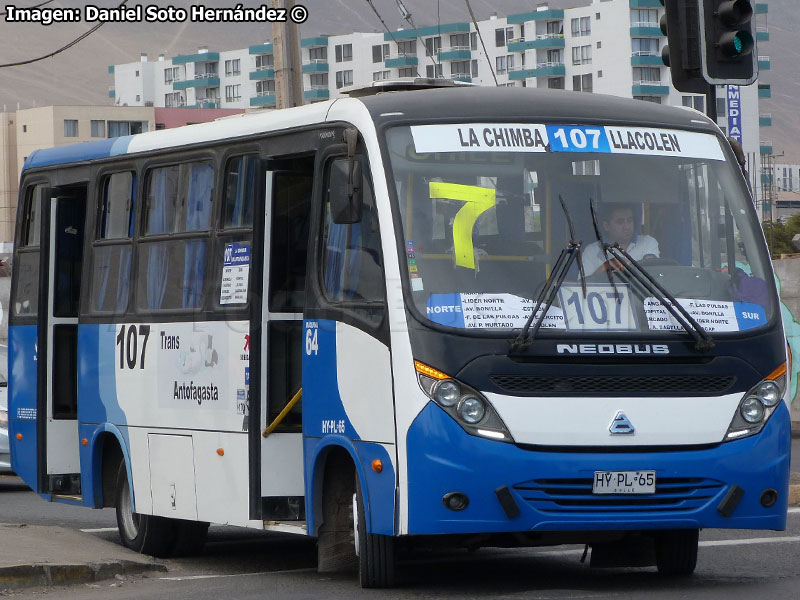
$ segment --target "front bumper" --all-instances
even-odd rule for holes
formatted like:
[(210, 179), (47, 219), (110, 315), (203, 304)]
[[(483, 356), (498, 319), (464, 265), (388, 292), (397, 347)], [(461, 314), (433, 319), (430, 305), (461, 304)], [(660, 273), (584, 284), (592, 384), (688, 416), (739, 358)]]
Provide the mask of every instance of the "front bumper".
[[(791, 448), (790, 415), (784, 403), (777, 409), (759, 435), (700, 449), (653, 451), (621, 449), (600, 452), (526, 449), (469, 435), (432, 401), (420, 414), (408, 432), (408, 533), (418, 535), (534, 531), (588, 531), (681, 529), (694, 528), (785, 529)], [(616, 471), (656, 470), (656, 494), (643, 496), (608, 496), (591, 494), (591, 482), (595, 471)], [(734, 484), (745, 492), (728, 518), (716, 509)], [(458, 512), (447, 509), (441, 500), (445, 494), (457, 491), (469, 496), (468, 508)], [(494, 491), (506, 486), (521, 512), (511, 519), (504, 511)], [(766, 488), (778, 491), (778, 501), (768, 509), (762, 506), (759, 498)]]

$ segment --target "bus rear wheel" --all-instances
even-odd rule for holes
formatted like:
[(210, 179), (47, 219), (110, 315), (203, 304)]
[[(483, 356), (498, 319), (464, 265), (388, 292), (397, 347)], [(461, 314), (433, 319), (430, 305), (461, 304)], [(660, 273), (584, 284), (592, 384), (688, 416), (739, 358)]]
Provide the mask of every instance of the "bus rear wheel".
[(656, 538), (656, 564), (660, 574), (675, 576), (689, 576), (695, 571), (697, 559), (699, 530), (676, 530), (664, 532)]
[(131, 492), (124, 460), (119, 467), (116, 482), (116, 515), (119, 533), (123, 546), (138, 552), (156, 557), (166, 557), (170, 555), (173, 548), (176, 535), (174, 524), (170, 519), (137, 513), (133, 512), (133, 505)]

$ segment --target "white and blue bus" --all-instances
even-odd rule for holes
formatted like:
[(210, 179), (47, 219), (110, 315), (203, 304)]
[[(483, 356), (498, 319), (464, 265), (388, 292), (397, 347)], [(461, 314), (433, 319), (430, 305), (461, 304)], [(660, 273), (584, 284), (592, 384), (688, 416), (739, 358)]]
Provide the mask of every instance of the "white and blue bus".
[(209, 523), (302, 533), (317, 538), (320, 572), (357, 567), (364, 587), (393, 584), (397, 549), (442, 542), (465, 547), (588, 544), (595, 566), (614, 564), (622, 554), (670, 574), (689, 574), (695, 569), (699, 530), (706, 528), (783, 530), (786, 522), (790, 451), (787, 351), (771, 264), (748, 189), (732, 148), (715, 124), (695, 111), (591, 94), (452, 86), (404, 91), (387, 86), (385, 90), (286, 110), (248, 114), (209, 123), (34, 152), (26, 161), (21, 179), (10, 310), (10, 425), (13, 468), (43, 499), (97, 508), (115, 506), (123, 545), (159, 557), (201, 548)]

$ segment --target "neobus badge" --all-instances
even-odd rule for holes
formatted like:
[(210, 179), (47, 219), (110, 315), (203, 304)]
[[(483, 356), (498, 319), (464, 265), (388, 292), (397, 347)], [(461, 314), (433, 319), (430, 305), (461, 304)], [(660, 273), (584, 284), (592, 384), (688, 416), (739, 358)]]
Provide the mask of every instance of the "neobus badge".
[(669, 354), (670, 352), (668, 345), (652, 344), (557, 344), (556, 349), (559, 354)]

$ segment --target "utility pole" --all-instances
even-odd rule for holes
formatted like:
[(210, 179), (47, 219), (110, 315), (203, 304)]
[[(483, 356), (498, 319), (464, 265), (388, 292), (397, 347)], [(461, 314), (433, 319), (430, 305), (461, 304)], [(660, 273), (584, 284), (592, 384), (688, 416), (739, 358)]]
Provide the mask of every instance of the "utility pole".
[[(272, 27), (276, 98), (276, 105), (277, 109), (298, 106), (303, 104), (302, 75), (300, 56), (300, 48), (297, 25), (290, 19), (284, 22), (273, 22)], [(271, 7), (277, 9), (284, 9), (288, 15), (294, 4), (294, 0), (271, 0)]]

